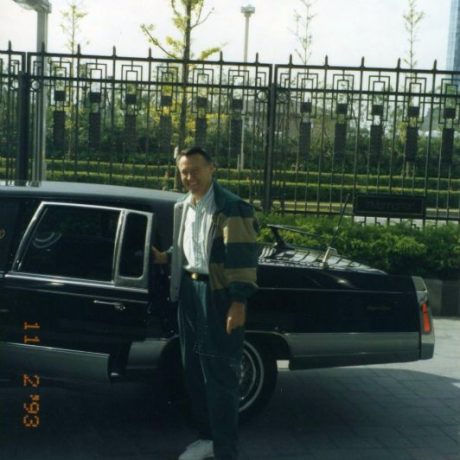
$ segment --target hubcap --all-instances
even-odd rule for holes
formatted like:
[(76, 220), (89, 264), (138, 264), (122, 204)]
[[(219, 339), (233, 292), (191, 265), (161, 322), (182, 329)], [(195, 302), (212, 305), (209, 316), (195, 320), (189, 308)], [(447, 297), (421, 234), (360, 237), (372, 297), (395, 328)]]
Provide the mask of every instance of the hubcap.
[(243, 352), (239, 385), (240, 393), (240, 413), (252, 405), (259, 396), (261, 392), (264, 380), (264, 369), (263, 362), (260, 355), (253, 345), (245, 341)]

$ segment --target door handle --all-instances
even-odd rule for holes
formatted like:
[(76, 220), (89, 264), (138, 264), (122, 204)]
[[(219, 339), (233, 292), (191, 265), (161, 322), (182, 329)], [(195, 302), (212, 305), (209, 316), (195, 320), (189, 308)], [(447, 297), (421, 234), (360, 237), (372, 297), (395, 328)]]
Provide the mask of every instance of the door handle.
[(114, 301), (114, 302), (107, 301), (93, 300), (94, 305), (95, 304), (102, 305), (113, 306), (115, 310), (119, 311), (123, 311), (127, 308), (126, 307), (123, 303)]
[(8, 313), (11, 311), (8, 309), (0, 309), (0, 313)]

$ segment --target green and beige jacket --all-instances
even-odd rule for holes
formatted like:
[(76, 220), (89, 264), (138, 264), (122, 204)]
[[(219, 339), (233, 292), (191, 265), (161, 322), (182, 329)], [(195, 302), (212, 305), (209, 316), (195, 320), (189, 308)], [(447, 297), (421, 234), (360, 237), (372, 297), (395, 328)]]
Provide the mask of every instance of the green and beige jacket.
[[(213, 216), (212, 223), (207, 242), (210, 247), (209, 274), (211, 291), (216, 299), (223, 296), (231, 301), (239, 301), (244, 302), (257, 290), (256, 279), (258, 252), (256, 238), (258, 226), (254, 214), (254, 210), (252, 206), (214, 181), (214, 195), (216, 210)], [(171, 271), (170, 300), (174, 302), (178, 300), (184, 260), (182, 245), (185, 218), (188, 204), (187, 195), (176, 204), (174, 210), (173, 244), (169, 252), (171, 256)]]

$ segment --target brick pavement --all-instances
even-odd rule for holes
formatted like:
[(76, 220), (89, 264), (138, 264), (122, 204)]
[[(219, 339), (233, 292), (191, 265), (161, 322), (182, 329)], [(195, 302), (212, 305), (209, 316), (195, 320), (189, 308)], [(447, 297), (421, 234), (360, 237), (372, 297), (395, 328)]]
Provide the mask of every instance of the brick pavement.
[[(436, 347), (434, 360), (411, 363), (291, 372), (281, 372), (275, 394), (264, 413), (241, 427), (241, 460), (387, 460), (460, 460), (460, 319), (435, 319)], [(133, 384), (79, 391), (54, 387), (41, 388), (42, 418), (41, 428), (27, 431), (21, 424), (23, 390), (6, 385), (0, 388), (0, 460), (173, 460), (183, 447), (193, 439), (180, 406), (167, 402), (162, 389)]]

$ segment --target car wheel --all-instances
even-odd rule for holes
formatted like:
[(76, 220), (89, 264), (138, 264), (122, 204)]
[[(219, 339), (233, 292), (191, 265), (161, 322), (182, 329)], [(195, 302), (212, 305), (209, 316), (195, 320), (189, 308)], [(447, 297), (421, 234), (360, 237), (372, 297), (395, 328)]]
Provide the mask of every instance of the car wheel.
[(240, 396), (239, 417), (241, 421), (247, 420), (263, 409), (269, 400), (273, 392), (276, 385), (277, 373), (277, 368), (276, 361), (260, 343), (245, 341), (244, 344), (241, 366), (240, 385)]

